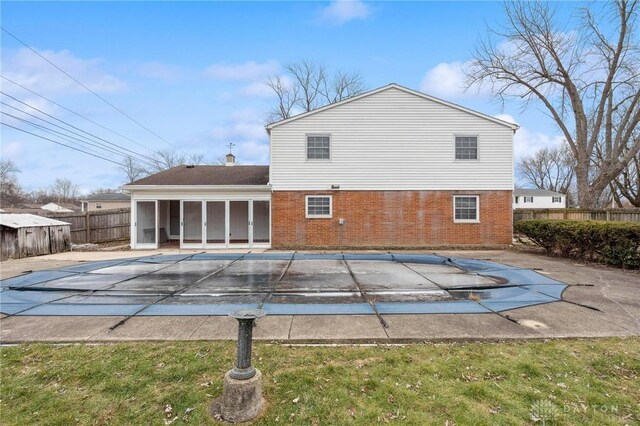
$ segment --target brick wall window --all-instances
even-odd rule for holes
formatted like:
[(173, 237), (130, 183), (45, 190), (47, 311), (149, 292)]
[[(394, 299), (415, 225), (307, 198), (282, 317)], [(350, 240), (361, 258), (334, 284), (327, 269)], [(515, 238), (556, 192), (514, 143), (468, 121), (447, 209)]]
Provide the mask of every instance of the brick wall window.
[(454, 222), (479, 222), (479, 196), (454, 196)]
[(553, 196), (552, 199), (552, 203), (561, 203), (562, 201), (562, 197), (558, 196)]
[(477, 136), (455, 136), (455, 160), (478, 160), (478, 140)]
[(330, 135), (307, 135), (306, 140), (306, 156), (307, 160), (327, 160), (331, 159), (331, 148)]
[(332, 218), (332, 196), (306, 196), (306, 218)]

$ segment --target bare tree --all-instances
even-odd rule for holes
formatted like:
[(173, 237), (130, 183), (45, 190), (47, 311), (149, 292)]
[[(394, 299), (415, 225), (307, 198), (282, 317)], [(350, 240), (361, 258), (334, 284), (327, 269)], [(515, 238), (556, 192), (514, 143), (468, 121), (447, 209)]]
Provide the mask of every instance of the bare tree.
[(640, 156), (635, 156), (631, 161), (614, 181), (612, 185), (612, 194), (617, 204), (621, 207), (624, 205), (622, 198), (626, 199), (632, 206), (640, 208)]
[(145, 168), (146, 174), (156, 173), (176, 166), (189, 164), (190, 165), (196, 165), (203, 164), (204, 160), (204, 154), (186, 154), (182, 152), (174, 151), (170, 149), (165, 150), (159, 150), (155, 151), (151, 158), (151, 162), (150, 166)]
[(287, 80), (279, 76), (268, 79), (265, 83), (266, 85), (271, 88), (276, 95), (279, 103), (268, 113), (267, 120), (269, 122), (273, 122), (288, 118), (292, 116), (295, 107), (299, 101), (299, 87), (294, 84), (288, 84)]
[(143, 163), (131, 157), (126, 157), (123, 161), (123, 165), (119, 168), (125, 175), (127, 182), (132, 182), (148, 175), (181, 165), (197, 165), (204, 164), (204, 154), (200, 153), (188, 154), (167, 149), (168, 150), (157, 150), (151, 155), (151, 159)]
[(17, 181), (17, 173), (20, 171), (12, 160), (0, 160), (0, 200), (3, 204), (14, 205), (18, 205), (24, 202), (25, 195)]
[(80, 195), (80, 191), (79, 187), (70, 180), (66, 178), (57, 178), (50, 188), (50, 196), (54, 197), (58, 202), (70, 202), (77, 201)]
[[(541, 103), (557, 125), (568, 144), (575, 161), (575, 173), (578, 201), (581, 207), (592, 207), (611, 183), (640, 151), (640, 138), (637, 132), (640, 115), (640, 53), (635, 30), (639, 5), (638, 0), (619, 0), (591, 7), (602, 7), (603, 12), (597, 17), (590, 8), (581, 9), (582, 17), (576, 31), (563, 31), (564, 27), (557, 22), (552, 4), (548, 2), (515, 2), (505, 4), (507, 24), (503, 31), (489, 29), (490, 37), (477, 43), (472, 67), (468, 70), (468, 85), (490, 84), (496, 97), (501, 101), (513, 97), (522, 99), (524, 109), (534, 102)], [(600, 19), (610, 20), (612, 25), (601, 25)], [(598, 145), (601, 155), (596, 155)]]
[(306, 61), (300, 61), (285, 66), (285, 76), (273, 76), (264, 83), (273, 90), (278, 99), (278, 103), (268, 114), (268, 122), (274, 122), (288, 118), (297, 113), (310, 111), (330, 103), (337, 102), (360, 94), (366, 89), (359, 73), (350, 73), (339, 71), (332, 76), (324, 65)]
[(365, 86), (361, 76), (356, 73), (346, 73), (339, 70), (331, 80), (325, 82), (325, 87), (323, 91), (323, 96), (327, 103), (335, 103), (358, 95), (365, 91)]
[(540, 189), (545, 189), (566, 194), (568, 194), (572, 186), (574, 175), (574, 160), (568, 146), (564, 146), (555, 148), (545, 148), (541, 149), (532, 155), (522, 158), (517, 164), (517, 169), (523, 180), (527, 185), (532, 185)]
[(130, 156), (128, 156), (123, 159), (122, 164), (119, 168), (124, 173), (126, 178), (126, 182), (129, 183), (139, 179), (147, 174), (144, 168), (140, 163)]

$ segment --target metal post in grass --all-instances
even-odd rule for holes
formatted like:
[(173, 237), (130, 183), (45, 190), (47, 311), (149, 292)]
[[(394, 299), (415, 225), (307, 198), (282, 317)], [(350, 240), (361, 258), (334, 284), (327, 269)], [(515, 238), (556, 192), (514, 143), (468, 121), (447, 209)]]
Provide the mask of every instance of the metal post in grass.
[(210, 408), (210, 412), (215, 419), (235, 423), (246, 422), (258, 416), (261, 412), (264, 405), (261, 386), (261, 372), (251, 365), (252, 341), (252, 334), (255, 320), (265, 316), (266, 312), (260, 309), (242, 309), (228, 315), (238, 320), (238, 337), (236, 359), (236, 366), (225, 373), (222, 397), (215, 399)]

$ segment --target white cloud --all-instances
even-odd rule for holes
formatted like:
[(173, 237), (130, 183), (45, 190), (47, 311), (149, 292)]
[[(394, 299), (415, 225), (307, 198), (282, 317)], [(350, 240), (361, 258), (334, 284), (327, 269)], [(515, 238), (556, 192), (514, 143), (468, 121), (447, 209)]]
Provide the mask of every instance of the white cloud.
[(15, 141), (10, 142), (4, 142), (0, 145), (0, 149), (1, 157), (7, 159), (14, 159), (20, 156), (23, 151), (23, 147), (21, 142)]
[[(516, 132), (514, 138), (514, 155), (516, 162), (522, 158), (533, 154), (537, 151), (543, 148), (554, 148), (559, 146), (563, 143), (564, 139), (561, 135), (550, 135), (540, 132), (533, 132), (525, 127), (520, 127)], [(513, 123), (518, 124), (514, 117), (508, 114), (501, 114), (493, 116), (502, 120)]]
[[(222, 147), (231, 142), (235, 144), (234, 153), (242, 164), (267, 164), (269, 159), (268, 156), (269, 151), (268, 140), (261, 113), (251, 108), (247, 108), (232, 112), (224, 124), (216, 127), (210, 132), (209, 137), (213, 139), (213, 145), (222, 150)], [(226, 152), (226, 147), (224, 152), (221, 151), (215, 155), (224, 155)]]
[[(67, 94), (84, 92), (83, 88), (68, 77), (28, 49), (23, 48), (16, 51), (10, 51), (3, 54), (3, 74), (10, 79), (35, 91), (45, 94), (63, 93)], [(115, 76), (107, 73), (101, 69), (102, 59), (85, 59), (79, 58), (67, 50), (57, 51), (43, 50), (38, 52), (74, 77), (92, 90), (98, 92), (116, 92), (124, 89), (126, 84)]]
[(365, 19), (371, 15), (371, 8), (362, 1), (360, 0), (332, 0), (328, 6), (320, 11), (320, 17), (323, 22), (327, 22), (338, 25), (343, 24), (352, 20), (361, 19)]
[(445, 98), (465, 98), (481, 96), (489, 94), (488, 87), (477, 86), (466, 89), (466, 78), (464, 69), (470, 66), (470, 62), (444, 62), (439, 64), (427, 71), (421, 83), (421, 90), (426, 93), (435, 96)]
[(259, 81), (250, 84), (242, 88), (239, 93), (242, 95), (247, 96), (266, 98), (273, 97), (276, 95), (271, 88), (263, 81)]
[(277, 61), (272, 60), (267, 62), (261, 63), (253, 61), (249, 61), (244, 63), (231, 64), (223, 63), (214, 64), (205, 69), (203, 74), (207, 77), (219, 80), (258, 80), (263, 79), (278, 72), (280, 65)]
[(160, 62), (149, 62), (141, 64), (138, 68), (138, 73), (145, 78), (155, 79), (172, 82), (183, 78), (188, 72), (179, 66), (171, 64), (167, 64)]

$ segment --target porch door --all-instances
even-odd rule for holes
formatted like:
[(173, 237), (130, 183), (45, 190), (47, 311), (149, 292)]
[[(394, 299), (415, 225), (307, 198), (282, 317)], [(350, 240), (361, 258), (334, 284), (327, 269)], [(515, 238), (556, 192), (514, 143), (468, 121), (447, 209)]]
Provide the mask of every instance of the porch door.
[(226, 201), (206, 201), (205, 224), (205, 230), (206, 238), (205, 243), (206, 247), (224, 247), (227, 245), (226, 232), (226, 226), (227, 222), (226, 213)]
[(204, 245), (203, 235), (204, 235), (203, 208), (203, 201), (182, 201), (182, 222), (181, 243), (181, 247), (186, 248), (202, 248)]
[(229, 201), (229, 245), (242, 246), (247, 247), (250, 242), (250, 201)]
[(134, 226), (135, 232), (135, 248), (157, 248), (157, 201), (136, 201)]

